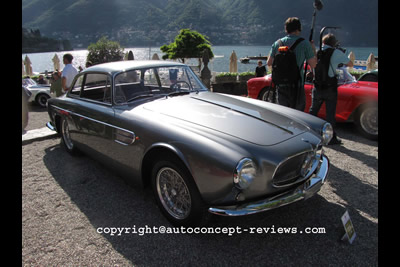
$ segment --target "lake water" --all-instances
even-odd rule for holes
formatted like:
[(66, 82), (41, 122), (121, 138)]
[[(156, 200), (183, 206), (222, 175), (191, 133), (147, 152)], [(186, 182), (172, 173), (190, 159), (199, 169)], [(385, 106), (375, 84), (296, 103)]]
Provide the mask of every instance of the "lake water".
[[(228, 72), (231, 53), (235, 50), (238, 60), (238, 72), (254, 71), (257, 65), (255, 60), (250, 61), (250, 63), (246, 64), (240, 63), (239, 59), (243, 57), (252, 56), (267, 56), (272, 46), (212, 46), (212, 48), (215, 58), (209, 62), (209, 69), (214, 72)], [(64, 67), (62, 62), (62, 58), (65, 53), (70, 53), (74, 56), (73, 65), (76, 67), (81, 66), (85, 69), (86, 58), (88, 51), (86, 50), (76, 50), (72, 51), (55, 52), (39, 53), (34, 53), (22, 54), (22, 58), (24, 61), (26, 55), (31, 59), (33, 72), (53, 71), (53, 64), (52, 59), (56, 53), (59, 58), (61, 71)], [(152, 48), (145, 48), (125, 48), (124, 52), (132, 51), (135, 59), (142, 60), (148, 60), (156, 52), (161, 59), (162, 54), (159, 48), (154, 47)], [(373, 53), (375, 57), (378, 57), (378, 47), (346, 47), (346, 55), (348, 55), (352, 50), (357, 60), (367, 60), (368, 56)], [(186, 64), (195, 65), (197, 64), (197, 60), (191, 60)]]

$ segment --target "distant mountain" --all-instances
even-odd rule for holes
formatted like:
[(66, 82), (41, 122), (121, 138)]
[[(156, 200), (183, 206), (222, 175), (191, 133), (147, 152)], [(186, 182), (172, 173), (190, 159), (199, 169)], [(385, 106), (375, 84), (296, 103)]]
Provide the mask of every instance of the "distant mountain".
[[(303, 26), (303, 37), (308, 38), (310, 32), (313, 10), (313, 0), (262, 0), (121, 0), (65, 0), (61, 1), (47, 0), (22, 0), (22, 27), (30, 29), (39, 29), (43, 35), (59, 39), (69, 39), (73, 45), (86, 47), (91, 42), (95, 42), (104, 34), (126, 46), (150, 45), (154, 46), (170, 43), (181, 28), (190, 28), (208, 36), (212, 44), (258, 44), (269, 45), (284, 34), (283, 24), (288, 17), (295, 16), (300, 18)], [(314, 39), (318, 39), (319, 31), (322, 26), (338, 26), (342, 28), (336, 32), (342, 44), (348, 46), (377, 46), (378, 24), (378, 1), (352, 0), (325, 0), (323, 9), (317, 12)]]

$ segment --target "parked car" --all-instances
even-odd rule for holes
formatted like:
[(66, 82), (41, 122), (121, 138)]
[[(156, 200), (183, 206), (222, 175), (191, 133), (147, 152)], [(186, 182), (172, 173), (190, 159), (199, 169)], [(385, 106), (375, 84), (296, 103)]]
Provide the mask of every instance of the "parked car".
[(31, 97), (28, 100), (28, 102), (34, 102), (43, 107), (46, 107), (47, 99), (51, 98), (50, 89), (50, 85), (40, 85), (30, 78), (23, 78), (22, 81), (22, 85), (32, 93)]
[[(338, 99), (336, 111), (336, 122), (354, 122), (361, 134), (370, 139), (375, 140), (378, 138), (378, 82), (357, 81), (345, 68), (341, 68), (337, 70), (338, 78)], [(248, 97), (273, 102), (274, 100), (274, 86), (272, 82), (271, 75), (267, 75), (264, 77), (254, 78), (249, 80), (247, 83)], [(312, 90), (314, 86), (311, 79), (306, 81), (305, 85), (306, 103), (306, 107), (304, 111), (308, 113), (312, 102)], [(324, 103), (317, 116), (326, 119), (326, 111)]]
[(187, 65), (164, 61), (138, 61), (134, 60), (100, 64), (84, 70), (76, 76), (68, 93), (62, 97), (49, 99), (48, 110), (50, 121), (47, 126), (61, 135), (62, 144), (69, 153), (84, 152), (106, 164), (135, 184), (152, 187), (156, 201), (162, 212), (174, 225), (189, 225), (201, 223), (208, 213), (231, 216), (245, 215), (268, 210), (310, 197), (317, 193), (326, 180), (329, 166), (328, 158), (323, 154), (322, 147), (329, 142), (332, 136), (332, 127), (326, 121), (304, 113), (277, 105), (243, 97), (211, 93)]

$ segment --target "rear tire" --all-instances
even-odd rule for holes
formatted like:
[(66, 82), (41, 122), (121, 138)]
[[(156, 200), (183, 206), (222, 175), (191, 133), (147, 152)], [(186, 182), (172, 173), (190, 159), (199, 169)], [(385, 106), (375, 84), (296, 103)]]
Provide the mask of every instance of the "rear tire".
[(61, 117), (60, 124), (60, 130), (62, 142), (64, 146), (64, 147), (67, 151), (69, 153), (74, 156), (79, 155), (79, 152), (72, 140), (70, 136), (69, 124), (67, 119), (65, 117)]
[(46, 94), (42, 93), (38, 95), (37, 95), (35, 99), (35, 102), (42, 107), (46, 107), (47, 102), (50, 97)]
[(369, 105), (362, 107), (361, 108), (358, 112), (357, 117), (355, 121), (355, 125), (356, 124), (358, 129), (362, 135), (371, 140), (377, 140), (378, 138), (378, 105), (374, 104), (375, 105)]

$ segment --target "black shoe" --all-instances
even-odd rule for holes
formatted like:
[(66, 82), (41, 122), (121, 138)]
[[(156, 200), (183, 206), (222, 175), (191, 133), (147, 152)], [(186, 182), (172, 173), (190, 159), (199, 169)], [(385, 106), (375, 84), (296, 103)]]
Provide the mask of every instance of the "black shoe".
[(328, 144), (329, 145), (338, 145), (342, 144), (342, 143), (341, 139), (336, 136), (334, 136)]

